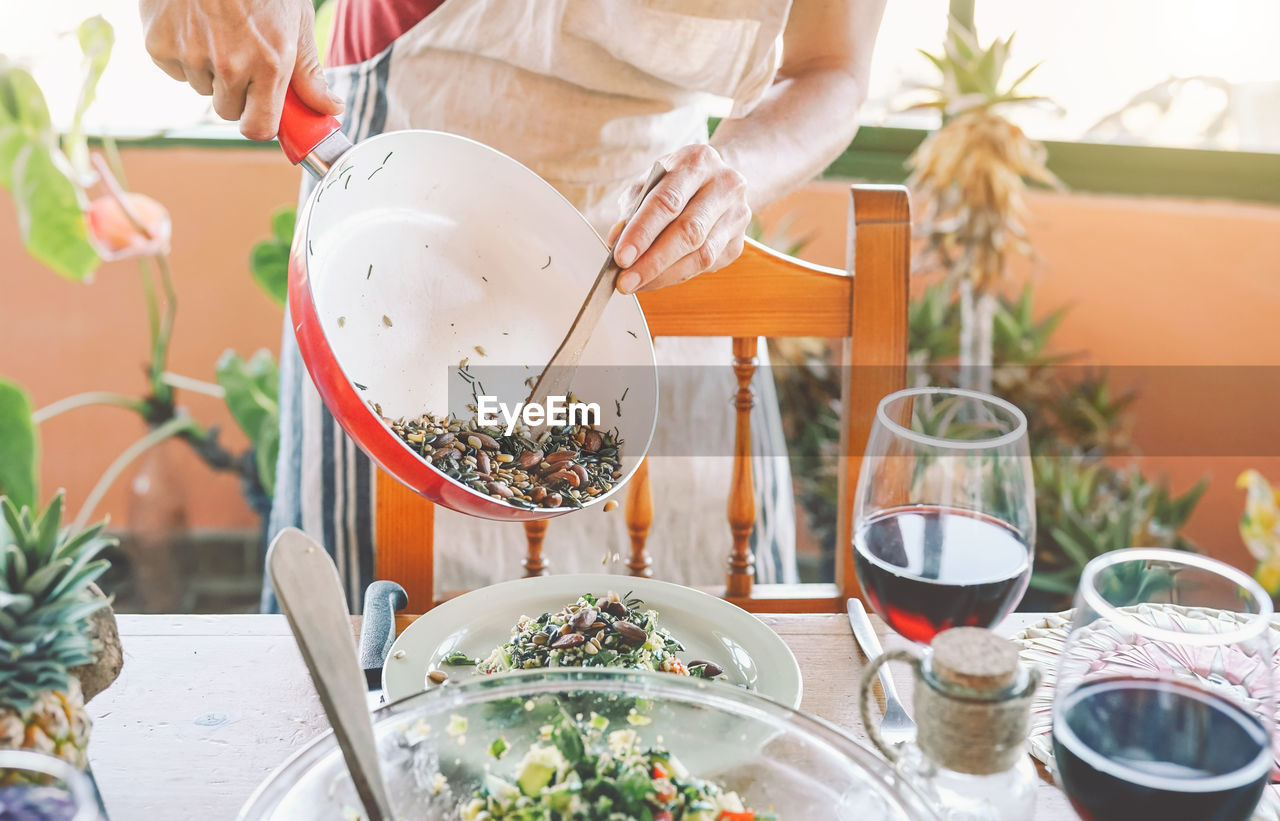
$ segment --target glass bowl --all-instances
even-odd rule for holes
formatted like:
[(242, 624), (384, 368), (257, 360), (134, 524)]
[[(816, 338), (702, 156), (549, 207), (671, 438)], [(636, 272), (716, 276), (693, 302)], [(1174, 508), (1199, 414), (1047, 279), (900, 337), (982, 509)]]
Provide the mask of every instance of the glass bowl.
[[(561, 669), (532, 671), (442, 686), (382, 707), (373, 714), (380, 758), (394, 811), (400, 821), (455, 818), (489, 771), (513, 781), (516, 764), (548, 724), (562, 714), (586, 725), (594, 715), (608, 720), (607, 732), (628, 728), (637, 732), (641, 747), (662, 746), (680, 760), (691, 774), (737, 792), (748, 808), (775, 813), (780, 821), (807, 821), (935, 818), (922, 799), (886, 762), (832, 725), (731, 685), (663, 674)], [(357, 796), (331, 732), (297, 753), (261, 785), (241, 811), (241, 821), (295, 819), (349, 821), (363, 818)], [(495, 760), (488, 749), (499, 736), (511, 747), (501, 760)]]
[(32, 750), (0, 749), (0, 821), (101, 821), (99, 798), (91, 778), (62, 759)]

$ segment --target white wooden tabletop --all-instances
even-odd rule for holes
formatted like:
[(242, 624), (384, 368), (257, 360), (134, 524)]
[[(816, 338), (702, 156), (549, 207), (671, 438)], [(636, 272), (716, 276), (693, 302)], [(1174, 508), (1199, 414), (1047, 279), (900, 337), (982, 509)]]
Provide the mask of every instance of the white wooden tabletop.
[[(256, 786), (290, 755), (327, 729), (327, 723), (283, 616), (233, 615), (201, 616), (120, 616), (118, 620), (126, 659), (121, 677), (88, 705), (95, 722), (90, 747), (91, 764), (112, 821), (230, 821)], [(797, 658), (804, 677), (804, 708), (865, 740), (858, 713), (857, 688), (863, 661), (844, 615), (764, 615), (763, 619), (783, 637)], [(1043, 773), (1036, 814), (1039, 820), (1076, 818), (1066, 799)], [(1016, 613), (1001, 624), (1001, 632), (1012, 633), (1040, 616)], [(904, 698), (909, 704), (910, 673), (905, 668), (894, 671)], [(886, 648), (905, 643), (895, 636), (886, 636), (883, 624), (872, 616)]]

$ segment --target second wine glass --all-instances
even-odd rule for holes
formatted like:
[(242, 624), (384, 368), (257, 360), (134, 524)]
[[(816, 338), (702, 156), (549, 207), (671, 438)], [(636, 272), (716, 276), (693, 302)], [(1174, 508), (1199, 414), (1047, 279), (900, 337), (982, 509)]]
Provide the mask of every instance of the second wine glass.
[(853, 510), (853, 550), (857, 575), (867, 600), (888, 625), (908, 639), (926, 643), (944, 629), (959, 626), (993, 627), (1020, 602), (1030, 577), (1035, 531), (1035, 502), (1025, 416), (1017, 407), (997, 397), (961, 389), (928, 387), (898, 391), (880, 401), (863, 459)]

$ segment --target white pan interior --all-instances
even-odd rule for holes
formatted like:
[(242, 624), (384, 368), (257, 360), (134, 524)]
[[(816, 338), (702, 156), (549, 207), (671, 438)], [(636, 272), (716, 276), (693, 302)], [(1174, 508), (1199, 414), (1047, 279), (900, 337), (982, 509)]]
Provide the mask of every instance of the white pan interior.
[[(524, 380), (539, 373), (566, 333), (608, 253), (601, 239), (574, 207), (537, 175), (508, 157), (477, 142), (439, 132), (407, 131), (372, 137), (348, 153), (321, 182), (313, 198), (307, 236), (307, 267), (317, 310), (327, 340), (345, 374), (365, 399), (379, 404), (387, 417), (416, 416), (422, 413), (466, 415), (472, 388), (457, 371), (462, 361), (488, 392), (513, 405), (529, 393)], [(603, 428), (617, 427), (627, 444), (621, 449), (627, 474), (647, 448), (656, 415), (657, 392), (653, 350), (637, 299), (615, 294), (585, 352), (573, 390), (582, 401), (599, 404)]]

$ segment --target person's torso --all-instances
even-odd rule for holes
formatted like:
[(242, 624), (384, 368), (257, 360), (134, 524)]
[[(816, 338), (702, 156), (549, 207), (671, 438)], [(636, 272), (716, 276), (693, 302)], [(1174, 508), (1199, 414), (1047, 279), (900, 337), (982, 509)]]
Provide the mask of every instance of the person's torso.
[(780, 55), (779, 40), (791, 0), (457, 0), (338, 0), (330, 58), (334, 67), (387, 59), (384, 130), (419, 128), (447, 131), (478, 140), (519, 160), (558, 188), (602, 231), (618, 218), (618, 195), (658, 158), (682, 146), (707, 140), (707, 119), (712, 113), (741, 114), (751, 109), (771, 83)]

